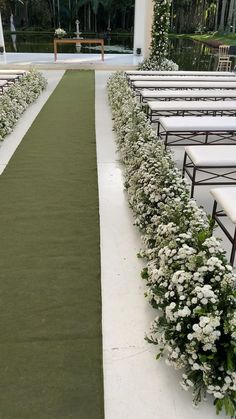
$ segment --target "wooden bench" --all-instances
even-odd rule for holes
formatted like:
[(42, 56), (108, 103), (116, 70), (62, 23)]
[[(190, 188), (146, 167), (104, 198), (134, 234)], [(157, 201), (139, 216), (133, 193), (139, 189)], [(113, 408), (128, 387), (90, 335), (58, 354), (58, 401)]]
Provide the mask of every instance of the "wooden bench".
[(160, 101), (179, 100), (211, 100), (215, 101), (220, 100), (218, 101), (229, 100), (236, 100), (236, 90), (216, 90), (218, 89), (210, 90), (205, 89), (191, 90), (151, 90), (145, 89), (140, 91), (140, 100), (143, 104), (149, 101), (156, 100)]
[(158, 122), (161, 116), (171, 116), (200, 115), (211, 115), (216, 116), (229, 115), (236, 116), (236, 101), (202, 101), (168, 101), (167, 102), (155, 101), (147, 102), (147, 116), (152, 123)]
[(185, 148), (185, 150), (182, 173), (183, 177), (187, 174), (191, 181), (191, 197), (193, 197), (195, 186), (208, 185), (219, 185), (217, 184), (229, 185), (236, 184), (236, 145), (211, 145), (209, 148), (206, 144), (201, 146), (189, 146)]
[[(236, 187), (228, 187), (224, 188), (219, 188), (211, 189), (211, 193), (214, 199), (213, 211), (212, 212), (212, 217), (217, 223), (230, 241), (232, 245), (232, 248), (230, 258), (230, 264), (233, 266), (235, 257), (236, 249)], [(235, 231), (231, 234), (226, 226), (222, 223), (221, 219), (227, 215), (233, 225)], [(217, 209), (219, 203), (221, 210)]]
[(206, 116), (202, 116), (201, 118), (194, 116), (188, 116), (182, 117), (160, 117), (158, 124), (158, 131), (157, 131), (159, 138), (163, 140), (166, 148), (169, 145), (179, 146), (197, 144), (216, 144), (223, 140), (225, 144), (231, 144), (236, 140), (235, 136), (236, 130), (236, 118), (227, 116), (218, 117)]

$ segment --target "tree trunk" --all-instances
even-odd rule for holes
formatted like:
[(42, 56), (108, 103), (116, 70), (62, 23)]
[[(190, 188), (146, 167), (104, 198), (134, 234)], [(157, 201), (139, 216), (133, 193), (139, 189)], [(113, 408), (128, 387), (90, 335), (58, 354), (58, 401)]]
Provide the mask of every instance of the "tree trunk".
[(109, 29), (110, 31), (111, 27), (111, 14), (109, 11), (108, 16), (107, 29)]
[(71, 16), (72, 18), (71, 13), (71, 0), (68, 0), (68, 4), (69, 18), (69, 26), (68, 24), (69, 28), (69, 31), (71, 31)]
[(216, 6), (215, 19), (215, 31), (217, 31), (218, 25), (218, 20), (219, 6), (219, 0), (217, 0)]
[(231, 32), (232, 30), (232, 25), (233, 15), (235, 4), (235, 0), (230, 0), (229, 10), (228, 13), (228, 17), (226, 26), (226, 30), (227, 32)]
[(52, 0), (52, 5), (53, 19), (53, 24), (55, 30), (56, 27), (56, 17), (55, 4), (55, 0)]
[(94, 32), (97, 33), (97, 13), (94, 13)]
[(222, 2), (222, 6), (221, 13), (220, 22), (218, 30), (220, 32), (224, 32), (225, 24), (225, 14), (226, 10), (227, 0), (223, 0)]
[[(86, 31), (87, 29), (87, 9), (85, 4), (84, 6), (84, 10), (83, 8), (84, 16), (84, 26), (83, 30)], [(78, 14), (77, 12), (76, 16), (76, 18)]]
[(173, 32), (173, 27), (174, 13), (174, 4), (173, 0), (172, 0), (171, 5), (171, 11), (170, 26), (171, 32)]
[(28, 0), (25, 0), (24, 6), (25, 4), (24, 13), (25, 26), (28, 26), (29, 21), (28, 16)]
[(89, 2), (88, 7), (88, 30), (91, 31), (91, 7)]
[(236, 29), (236, 2), (235, 0), (234, 6), (233, 17), (232, 28), (232, 32), (234, 33)]
[(58, 27), (60, 27), (60, 0), (57, 0), (57, 4), (58, 18)]
[(123, 10), (122, 17), (122, 29), (125, 29), (126, 13), (126, 9), (124, 12)]

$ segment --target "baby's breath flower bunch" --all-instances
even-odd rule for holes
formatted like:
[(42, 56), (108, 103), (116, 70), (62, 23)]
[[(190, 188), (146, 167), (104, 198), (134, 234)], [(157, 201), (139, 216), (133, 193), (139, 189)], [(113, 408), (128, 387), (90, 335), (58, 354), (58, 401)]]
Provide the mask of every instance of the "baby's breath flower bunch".
[(148, 261), (141, 275), (146, 279), (147, 287), (146, 295), (152, 306), (158, 310), (158, 314), (152, 324), (147, 340), (158, 345), (158, 357), (165, 355), (167, 363), (177, 369), (182, 369), (182, 386), (185, 390), (192, 389), (194, 406), (208, 394), (213, 396), (217, 412), (224, 409), (228, 415), (235, 418), (236, 406), (236, 310), (235, 277), (231, 267), (227, 262), (220, 241), (212, 235), (213, 225), (204, 212), (189, 195), (189, 187), (174, 164), (171, 154), (158, 139), (122, 73), (117, 73), (110, 78), (108, 85), (109, 100), (112, 110), (118, 147), (125, 170), (125, 183), (130, 205), (133, 211), (135, 223), (142, 233), (144, 246), (139, 255)]
[(19, 81), (16, 82), (3, 93), (0, 97), (0, 140), (4, 140), (2, 139), (13, 130), (13, 128), (21, 115), (29, 105), (30, 103), (34, 102), (45, 87), (47, 83), (46, 80), (41, 73), (34, 69), (22, 76)]
[(138, 65), (138, 69), (141, 70), (164, 71), (178, 71), (179, 67), (178, 64), (177, 64), (171, 60), (165, 58), (161, 60), (157, 57), (151, 57), (153, 58), (148, 58), (144, 60), (141, 64)]

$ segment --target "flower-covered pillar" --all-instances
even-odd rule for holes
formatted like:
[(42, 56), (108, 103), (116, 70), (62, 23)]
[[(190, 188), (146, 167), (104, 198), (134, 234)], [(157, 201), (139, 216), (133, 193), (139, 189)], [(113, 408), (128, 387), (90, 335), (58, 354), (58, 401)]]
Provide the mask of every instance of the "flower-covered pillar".
[(170, 20), (170, 10), (171, 0), (154, 0), (154, 14), (151, 33), (152, 40), (151, 41), (151, 52), (150, 54), (151, 58), (157, 58), (161, 61), (166, 57), (168, 48), (168, 35)]
[(134, 34), (134, 54), (137, 54), (137, 49), (140, 54), (141, 49), (141, 55), (146, 59), (149, 54), (149, 49), (151, 41), (151, 30), (153, 18), (153, 0), (135, 0), (135, 11)]

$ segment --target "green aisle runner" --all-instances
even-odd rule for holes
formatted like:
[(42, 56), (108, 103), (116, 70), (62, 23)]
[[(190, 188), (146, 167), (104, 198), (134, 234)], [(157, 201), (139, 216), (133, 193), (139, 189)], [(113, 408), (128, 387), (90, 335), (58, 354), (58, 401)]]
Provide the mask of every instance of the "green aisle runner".
[(103, 396), (100, 277), (99, 224), (94, 115), (94, 71), (68, 71), (28, 132), (0, 180), (0, 365), (0, 419), (103, 419)]

